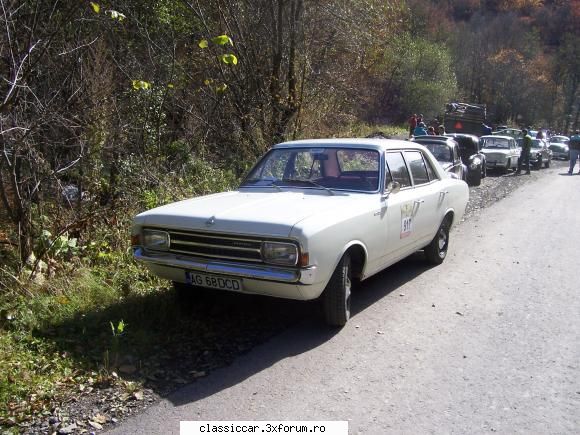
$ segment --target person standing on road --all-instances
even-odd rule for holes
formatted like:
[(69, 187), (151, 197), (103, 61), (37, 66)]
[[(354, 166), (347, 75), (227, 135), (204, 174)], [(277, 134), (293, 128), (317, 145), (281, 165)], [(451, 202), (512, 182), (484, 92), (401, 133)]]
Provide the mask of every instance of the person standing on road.
[(413, 133), (414, 136), (424, 136), (428, 135), (428, 132), (424, 123), (422, 122), (420, 122), (414, 130)]
[(526, 174), (530, 174), (530, 154), (532, 142), (532, 138), (528, 133), (528, 129), (523, 129), (522, 132), (523, 137), (522, 144), (522, 148), (519, 160), (518, 161), (518, 165), (517, 169), (516, 174), (520, 174), (522, 167), (522, 163), (525, 163), (526, 167)]
[(413, 136), (414, 132), (414, 130), (417, 126), (417, 115), (415, 114), (413, 114), (410, 118), (408, 122), (409, 122), (409, 138)]
[[(572, 175), (576, 161), (580, 158), (580, 131), (576, 130), (574, 135), (570, 137), (569, 145), (570, 157), (570, 164), (568, 174)], [(580, 162), (579, 165), (580, 167)], [(580, 170), (579, 173), (580, 175)]]

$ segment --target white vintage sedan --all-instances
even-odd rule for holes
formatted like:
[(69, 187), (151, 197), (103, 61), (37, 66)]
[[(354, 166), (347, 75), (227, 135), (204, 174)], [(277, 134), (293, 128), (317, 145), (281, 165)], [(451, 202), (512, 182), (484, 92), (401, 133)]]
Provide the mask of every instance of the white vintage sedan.
[(481, 151), (486, 157), (486, 165), (488, 169), (498, 169), (505, 173), (509, 172), (510, 169), (517, 169), (521, 149), (514, 138), (510, 136), (494, 135), (489, 135), (480, 137)]
[(423, 146), (405, 141), (378, 139), (330, 139), (293, 141), (276, 145), (255, 165), (238, 190), (195, 198), (152, 209), (135, 217), (132, 232), (133, 256), (157, 275), (172, 281), (178, 291), (195, 292), (195, 286), (301, 300), (321, 298), (325, 319), (330, 325), (343, 326), (350, 317), (351, 285), (354, 280), (362, 281), (418, 250), (423, 250), (429, 263), (439, 264), (445, 259), (449, 243), (449, 229), (463, 217), (468, 198), (468, 188), (465, 182), (450, 177)]

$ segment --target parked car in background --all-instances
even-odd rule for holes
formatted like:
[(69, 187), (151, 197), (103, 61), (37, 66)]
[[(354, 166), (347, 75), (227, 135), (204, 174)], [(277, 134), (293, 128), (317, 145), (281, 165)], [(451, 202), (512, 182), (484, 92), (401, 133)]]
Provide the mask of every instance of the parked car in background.
[(467, 175), (466, 180), (469, 185), (478, 186), (481, 184), (481, 180), (486, 177), (487, 171), (485, 161), (486, 159), (484, 154), (480, 152), (480, 144), (479, 137), (475, 135), (451, 133), (444, 135), (452, 138), (459, 144), (459, 151), (461, 160), (467, 168)]
[(522, 130), (513, 128), (507, 128), (505, 129), (496, 131), (492, 133), (492, 135), (509, 136), (515, 139), (522, 137)]
[[(532, 139), (532, 144), (530, 152), (530, 165), (536, 169), (540, 169), (543, 165), (546, 169), (550, 166), (552, 158), (552, 151), (548, 147), (547, 142), (543, 139)], [(518, 139), (517, 141), (520, 148), (523, 139)]]
[(549, 140), (550, 144), (555, 143), (562, 143), (568, 145), (570, 141), (570, 138), (566, 136), (558, 135), (553, 135), (555, 136), (551, 136)]
[(445, 171), (451, 174), (456, 178), (462, 180), (467, 181), (468, 168), (462, 161), (460, 156), (459, 145), (455, 140), (445, 136), (418, 136), (412, 140), (426, 147), (434, 156)]
[(481, 151), (486, 157), (486, 165), (488, 169), (498, 169), (505, 173), (506, 173), (511, 169), (517, 169), (518, 161), (520, 153), (520, 149), (517, 144), (515, 139), (511, 136), (489, 135), (480, 137)]
[(552, 150), (553, 156), (554, 159), (558, 159), (569, 160), (570, 156), (569, 145), (569, 137), (565, 136), (551, 136), (549, 143), (549, 149)]
[(330, 325), (343, 326), (350, 317), (351, 291), (353, 280), (364, 280), (418, 250), (423, 250), (427, 260), (435, 265), (444, 262), (449, 244), (449, 229), (463, 217), (469, 194), (467, 184), (448, 176), (425, 147), (413, 142), (383, 139), (329, 139), (296, 141), (275, 145), (253, 168), (237, 190), (181, 201), (150, 210), (135, 216), (131, 236), (134, 257), (158, 276), (173, 281), (176, 292), (194, 295), (199, 287), (303, 300), (320, 298), (325, 319)]

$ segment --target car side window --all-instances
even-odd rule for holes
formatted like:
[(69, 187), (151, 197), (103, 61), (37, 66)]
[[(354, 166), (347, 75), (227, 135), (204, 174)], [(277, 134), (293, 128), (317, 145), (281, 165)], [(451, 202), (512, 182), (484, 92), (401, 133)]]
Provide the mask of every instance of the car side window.
[(429, 178), (423, 157), (420, 151), (405, 151), (405, 157), (409, 166), (409, 168), (413, 178), (414, 185), (419, 185), (429, 183)]
[(425, 162), (426, 167), (429, 178), (431, 181), (439, 179), (436, 172), (433, 167), (432, 164), (428, 158), (424, 155), (423, 157)]
[(400, 152), (388, 152), (385, 156), (388, 168), (391, 174), (393, 180), (399, 183), (402, 188), (411, 186), (411, 182), (409, 173), (404, 159)]

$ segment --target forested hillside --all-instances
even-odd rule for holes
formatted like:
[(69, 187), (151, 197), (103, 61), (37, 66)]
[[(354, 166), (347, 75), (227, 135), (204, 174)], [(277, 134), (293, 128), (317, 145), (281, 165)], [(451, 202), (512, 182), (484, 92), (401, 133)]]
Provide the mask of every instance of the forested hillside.
[[(459, 100), (487, 104), (490, 122), (542, 126), (564, 131), (578, 127), (580, 108), (580, 0), (154, 0), (84, 1), (32, 0), (0, 0), (0, 68), (0, 303), (0, 360), (11, 361), (10, 347), (29, 355), (32, 332), (52, 327), (58, 322), (156, 288), (157, 281), (133, 264), (129, 250), (129, 221), (135, 213), (170, 201), (231, 188), (254, 160), (274, 143), (293, 138), (364, 135), (372, 130), (402, 127), (413, 111), (435, 119), (448, 101)], [(38, 386), (32, 378), (29, 385), (15, 390), (9, 388), (18, 370), (7, 362), (0, 374), (0, 402), (16, 404), (10, 411), (2, 410), (0, 417), (16, 419), (21, 402)]]

